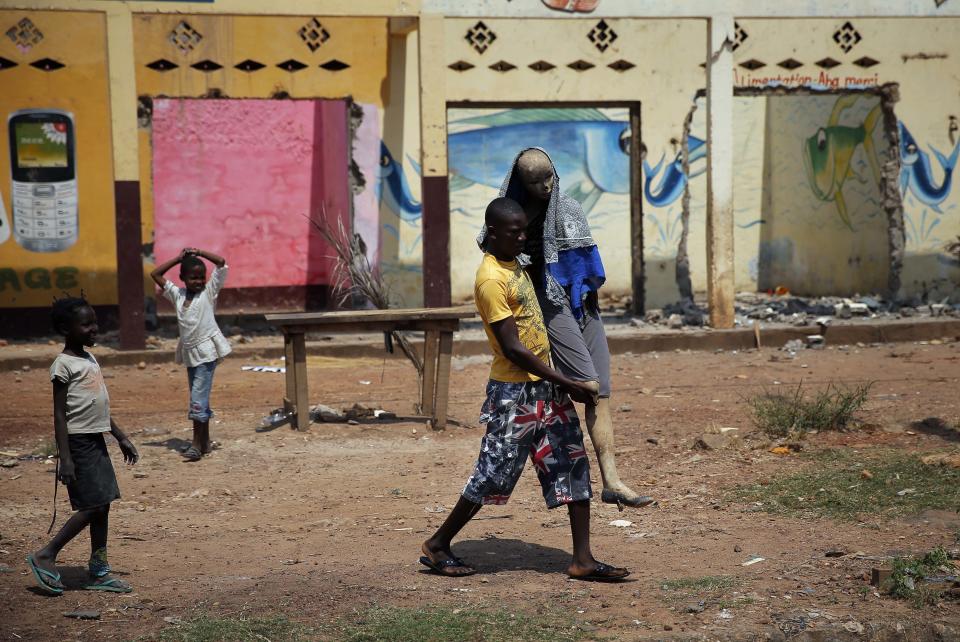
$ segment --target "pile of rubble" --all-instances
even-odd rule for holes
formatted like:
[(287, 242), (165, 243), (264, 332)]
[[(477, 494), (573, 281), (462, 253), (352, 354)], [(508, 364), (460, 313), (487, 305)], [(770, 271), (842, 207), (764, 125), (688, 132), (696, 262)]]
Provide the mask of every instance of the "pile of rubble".
[[(781, 324), (802, 327), (816, 325), (819, 318), (828, 317), (839, 319), (870, 319), (875, 318), (894, 319), (916, 317), (960, 317), (960, 303), (950, 303), (949, 298), (936, 302), (925, 303), (918, 298), (906, 301), (888, 301), (879, 296), (829, 297), (808, 298), (791, 295), (770, 295), (762, 293), (741, 292), (737, 295), (735, 303), (735, 326), (740, 327), (750, 327), (756, 321), (772, 324)], [(643, 319), (636, 318), (631, 322), (635, 327), (647, 324), (667, 326), (672, 329), (687, 327), (701, 327), (708, 323), (709, 316), (706, 304), (687, 299), (658, 309), (649, 310)]]

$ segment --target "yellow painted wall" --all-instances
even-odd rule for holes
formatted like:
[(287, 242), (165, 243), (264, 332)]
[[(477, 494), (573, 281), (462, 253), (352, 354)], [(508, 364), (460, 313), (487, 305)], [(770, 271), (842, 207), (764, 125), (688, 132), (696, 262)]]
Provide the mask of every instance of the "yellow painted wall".
[[(301, 28), (314, 29), (313, 16), (262, 16), (135, 14), (133, 18), (137, 94), (141, 96), (190, 97), (206, 96), (216, 91), (229, 98), (267, 98), (284, 93), (293, 98), (349, 98), (381, 107), (386, 95), (387, 59), (387, 18), (316, 17), (329, 36), (312, 51), (299, 34)], [(149, 119), (140, 119), (139, 147), (143, 243), (153, 242), (152, 148)], [(184, 49), (171, 42), (171, 35), (175, 32), (200, 34), (192, 48)], [(275, 65), (293, 59), (309, 66), (291, 73)], [(223, 68), (210, 72), (195, 69), (190, 66), (207, 60), (216, 62)], [(256, 61), (266, 66), (251, 72), (236, 69), (235, 65), (247, 60)], [(318, 65), (335, 59), (350, 66), (339, 71), (324, 70)], [(158, 60), (165, 60), (178, 66), (168, 71), (159, 71), (147, 66)], [(145, 276), (146, 292), (154, 292), (149, 277)]]
[[(104, 14), (75, 12), (17, 11), (2, 10), (0, 14), (0, 32), (5, 32), (27, 17), (43, 37), (27, 50), (19, 49), (9, 37), (0, 37), (0, 57), (16, 63), (15, 67), (0, 70), (0, 148), (0, 190), (6, 209), (8, 222), (12, 223), (10, 154), (7, 123), (10, 113), (23, 108), (51, 108), (72, 112), (75, 123), (79, 230), (77, 243), (61, 252), (43, 253), (28, 251), (19, 246), (12, 236), (0, 246), (0, 307), (32, 307), (49, 306), (54, 295), (60, 296), (65, 289), (77, 294), (82, 290), (93, 304), (111, 304), (116, 302), (116, 251), (110, 118), (105, 19)], [(45, 57), (59, 61), (64, 67), (54, 71), (42, 71), (29, 65)]]
[[(511, 103), (586, 103), (597, 108), (610, 101), (640, 101), (642, 142), (652, 163), (664, 154), (671, 160), (678, 150), (684, 119), (691, 106), (696, 90), (704, 85), (704, 72), (700, 65), (705, 56), (706, 22), (701, 20), (604, 19), (605, 25), (617, 35), (602, 52), (588, 37), (603, 17), (599, 15), (580, 20), (481, 20), (495, 38), (484, 52), (478, 52), (467, 39), (468, 32), (477, 27), (477, 19), (453, 19), (445, 21), (445, 64), (465, 63), (474, 67), (460, 72), (448, 67), (445, 78), (448, 101), (501, 101)], [(658, 300), (674, 300), (674, 260), (677, 235), (661, 241), (663, 229), (678, 233), (679, 201), (674, 208), (659, 212), (644, 202), (644, 231), (648, 297)], [(610, 211), (620, 212), (620, 220), (604, 219), (593, 232), (606, 263), (608, 292), (626, 293), (630, 292), (630, 258), (629, 209), (624, 202)], [(469, 296), (476, 253), (471, 249), (472, 239), (461, 215), (452, 214), (451, 248), (454, 298)], [(616, 194), (605, 194), (598, 204), (597, 214), (601, 216)], [(555, 67), (541, 73), (528, 66), (541, 60)], [(623, 60), (636, 66), (619, 72), (609, 66)], [(592, 67), (579, 71), (567, 66), (579, 60)], [(504, 62), (516, 68), (500, 72), (489, 67)]]
[[(350, 97), (359, 102), (382, 104), (382, 90), (387, 67), (387, 19), (380, 18), (321, 17), (317, 19), (330, 36), (313, 52), (297, 33), (303, 27), (311, 28), (312, 16), (277, 17), (199, 15), (135, 14), (134, 31), (137, 90), (141, 95), (187, 97), (205, 96), (212, 90), (219, 90), (228, 98), (264, 98), (283, 91), (293, 98), (327, 98)], [(194, 47), (185, 51), (171, 43), (171, 34), (184, 22), (201, 37)], [(256, 71), (246, 72), (233, 67), (249, 58), (266, 66)], [(156, 71), (145, 66), (157, 60), (166, 60), (178, 66), (170, 71)], [(292, 59), (309, 66), (291, 73), (275, 65)], [(220, 64), (221, 69), (205, 73), (190, 66), (208, 60)], [(345, 70), (329, 71), (318, 66), (331, 60), (337, 60), (350, 65)]]

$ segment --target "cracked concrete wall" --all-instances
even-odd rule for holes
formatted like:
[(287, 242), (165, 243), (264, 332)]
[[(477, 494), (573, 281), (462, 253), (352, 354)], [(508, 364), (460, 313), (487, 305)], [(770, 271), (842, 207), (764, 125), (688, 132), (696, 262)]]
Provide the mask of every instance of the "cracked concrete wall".
[[(881, 178), (871, 215), (885, 222), (883, 237), (877, 234), (866, 249), (874, 256), (883, 248), (886, 277), (875, 268), (859, 285), (904, 300), (916, 297), (938, 300), (949, 295), (959, 299), (960, 265), (945, 249), (946, 243), (960, 235), (959, 198), (952, 184), (959, 139), (956, 99), (960, 78), (960, 69), (956, 65), (960, 44), (954, 36), (960, 28), (960, 19), (906, 20), (857, 19), (850, 21), (859, 38), (850, 51), (843, 51), (831, 37), (846, 22), (829, 19), (806, 20), (737, 20), (746, 35), (735, 52), (737, 94), (868, 90), (884, 97), (878, 129), (886, 140), (877, 153)], [(705, 255), (701, 247), (703, 230), (696, 220), (703, 212), (701, 193), (705, 192), (704, 178), (696, 176), (698, 135), (702, 130), (695, 127), (687, 143), (690, 150), (690, 238), (686, 239), (687, 257), (675, 253), (681, 269), (686, 259), (694, 292), (705, 291)], [(744, 132), (768, 130), (740, 106), (734, 121), (737, 174), (734, 195), (737, 216), (743, 215), (744, 196), (763, 182), (743, 152)], [(757, 288), (759, 260), (743, 266), (744, 253), (759, 244), (764, 223), (744, 228), (749, 221), (738, 218), (735, 241), (738, 290)], [(843, 267), (848, 275), (863, 273), (862, 263)], [(680, 269), (675, 297), (681, 297), (684, 271)], [(764, 99), (740, 98), (736, 102), (753, 101), (755, 106)], [(787, 154), (800, 153), (787, 147)]]

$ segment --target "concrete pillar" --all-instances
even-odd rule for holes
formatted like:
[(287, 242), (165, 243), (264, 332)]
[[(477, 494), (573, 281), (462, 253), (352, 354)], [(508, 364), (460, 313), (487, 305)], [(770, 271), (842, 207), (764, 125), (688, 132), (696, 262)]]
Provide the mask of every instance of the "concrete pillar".
[(718, 328), (733, 328), (735, 287), (734, 275), (733, 170), (733, 135), (732, 131), (733, 101), (733, 64), (734, 20), (732, 15), (712, 16), (709, 21), (707, 53), (707, 92), (706, 99), (707, 121), (707, 224), (706, 228), (707, 250), (708, 303), (711, 327)]
[(117, 252), (118, 309), (121, 349), (145, 349), (145, 322), (144, 277), (142, 253), (137, 116), (137, 98), (135, 74), (132, 14), (126, 4), (118, 3), (109, 7), (106, 14), (108, 63), (110, 87), (116, 236)]
[(422, 189), (421, 193), (423, 236), (423, 281), (424, 303), (425, 307), (445, 307), (451, 304), (451, 288), (449, 247), (450, 227), (447, 149), (444, 49), (444, 23), (442, 15), (424, 14), (420, 17), (419, 38)]

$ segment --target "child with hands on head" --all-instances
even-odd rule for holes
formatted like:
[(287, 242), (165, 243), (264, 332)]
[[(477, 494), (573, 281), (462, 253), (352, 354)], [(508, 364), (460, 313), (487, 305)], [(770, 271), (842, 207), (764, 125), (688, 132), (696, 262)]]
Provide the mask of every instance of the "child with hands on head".
[(64, 589), (60, 574), (56, 569), (56, 557), (64, 546), (89, 525), (91, 541), (91, 555), (88, 566), (89, 578), (84, 585), (84, 589), (126, 593), (133, 590), (127, 582), (111, 576), (106, 551), (110, 503), (120, 497), (116, 476), (107, 450), (104, 433), (109, 432), (116, 438), (126, 463), (133, 465), (139, 458), (138, 451), (111, 417), (109, 397), (98, 362), (86, 349), (95, 345), (98, 332), (97, 315), (82, 295), (55, 300), (52, 311), (53, 327), (65, 337), (65, 346), (50, 368), (54, 397), (54, 428), (59, 457), (59, 479), (67, 488), (72, 508), (76, 511), (45, 547), (27, 557), (27, 562), (40, 588), (53, 595), (62, 594)]
[[(209, 422), (213, 414), (209, 404), (214, 372), (219, 361), (231, 352), (231, 348), (216, 322), (215, 313), (217, 299), (227, 277), (228, 267), (224, 258), (211, 252), (195, 248), (184, 248), (179, 255), (159, 265), (152, 271), (151, 276), (164, 295), (175, 306), (180, 337), (176, 352), (176, 362), (186, 366), (190, 396), (188, 416), (193, 422), (193, 441), (183, 454), (188, 461), (199, 461), (202, 456), (211, 452), (214, 443), (210, 441)], [(180, 263), (180, 278), (185, 287), (178, 287), (164, 277), (165, 272)], [(206, 267), (203, 258), (217, 266), (208, 283)]]

